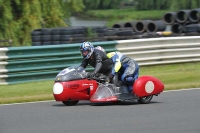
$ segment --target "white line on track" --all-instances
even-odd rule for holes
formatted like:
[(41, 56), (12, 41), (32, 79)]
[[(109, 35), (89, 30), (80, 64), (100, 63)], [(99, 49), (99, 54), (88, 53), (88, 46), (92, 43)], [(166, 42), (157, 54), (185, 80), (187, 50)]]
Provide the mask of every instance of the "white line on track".
[[(36, 103), (49, 102), (56, 101), (54, 100), (46, 100), (48, 101), (43, 101), (29, 102), (18, 103), (6, 104), (0, 104), (0, 106), (14, 105), (27, 104), (32, 103)], [(200, 90), (200, 88), (192, 88), (188, 89), (184, 89), (172, 90), (162, 91), (165, 92), (172, 92), (183, 91), (196, 90)]]
[(18, 103), (4, 104), (0, 104), (0, 106), (13, 105), (27, 104), (30, 103), (38, 103), (49, 102), (56, 101), (54, 100), (46, 100), (48, 101), (43, 101), (29, 102)]

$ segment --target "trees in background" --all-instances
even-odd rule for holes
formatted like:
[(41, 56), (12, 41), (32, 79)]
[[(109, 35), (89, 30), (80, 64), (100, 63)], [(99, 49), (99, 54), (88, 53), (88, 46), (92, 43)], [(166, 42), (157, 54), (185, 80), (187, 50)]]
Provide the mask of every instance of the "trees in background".
[(108, 9), (119, 8), (120, 4), (121, 4), (122, 0), (83, 0), (83, 2), (86, 8), (86, 10), (90, 9), (94, 10), (95, 9)]
[(69, 18), (72, 12), (76, 12), (81, 11), (84, 7), (82, 0), (0, 0), (0, 40), (5, 40), (12, 39), (13, 41), (14, 46), (21, 46), (30, 45), (31, 43), (31, 39), (30, 32), (34, 29), (41, 28), (45, 28), (67, 26), (65, 19)]
[(186, 9), (190, 9), (199, 8), (200, 4), (200, 1), (198, 0), (133, 0), (133, 1), (135, 4), (136, 9), (139, 10), (172, 10), (176, 11), (174, 10)]
[(135, 10), (171, 10), (175, 11), (181, 9), (192, 9), (200, 7), (200, 0), (0, 0), (0, 40), (5, 40), (12, 39), (14, 46), (23, 46), (31, 44), (31, 38), (30, 33), (33, 29), (42, 28), (47, 28), (60, 27), (67, 26), (67, 20), (71, 15), (71, 14), (76, 12), (80, 12), (84, 9), (87, 10), (120, 8), (120, 4), (129, 3), (127, 4), (133, 3)]

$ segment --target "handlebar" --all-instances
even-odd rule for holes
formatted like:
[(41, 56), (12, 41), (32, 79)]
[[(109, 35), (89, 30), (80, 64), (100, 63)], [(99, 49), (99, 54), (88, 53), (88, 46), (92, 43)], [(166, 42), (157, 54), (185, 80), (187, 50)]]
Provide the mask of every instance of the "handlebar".
[(93, 79), (101, 82), (105, 82), (107, 80), (105, 78), (97, 77), (93, 77), (90, 79)]
[(106, 82), (107, 76), (103, 74), (99, 73), (98, 73), (94, 76), (96, 77), (91, 77), (87, 79), (93, 79), (100, 82)]

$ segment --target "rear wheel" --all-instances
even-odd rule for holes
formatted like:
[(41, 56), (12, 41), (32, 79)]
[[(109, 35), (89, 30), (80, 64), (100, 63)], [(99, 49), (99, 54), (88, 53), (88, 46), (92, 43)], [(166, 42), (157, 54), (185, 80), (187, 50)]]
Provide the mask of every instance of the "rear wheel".
[(146, 104), (150, 103), (151, 99), (152, 101), (153, 95), (149, 95), (151, 96), (141, 97), (139, 98), (138, 101), (140, 104)]
[(61, 102), (67, 106), (71, 106), (75, 105), (80, 101), (63, 101)]

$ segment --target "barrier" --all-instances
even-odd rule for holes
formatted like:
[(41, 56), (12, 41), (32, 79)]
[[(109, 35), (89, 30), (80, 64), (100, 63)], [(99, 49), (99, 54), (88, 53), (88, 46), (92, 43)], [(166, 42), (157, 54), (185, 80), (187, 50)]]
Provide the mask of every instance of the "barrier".
[(135, 59), (139, 64), (140, 66), (153, 65), (167, 64), (174, 63), (180, 63), (189, 62), (200, 61), (200, 36), (190, 36), (186, 37), (174, 37), (156, 38), (142, 39), (132, 40), (128, 40), (118, 41), (117, 49), (121, 52), (130, 57)]
[[(65, 44), (61, 45), (36, 46), (28, 47), (22, 47), (4, 48), (0, 48), (0, 84), (12, 84), (24, 82), (37, 81), (45, 80), (50, 79), (54, 79), (57, 73), (64, 68), (73, 65), (77, 65), (81, 63), (82, 57), (80, 56), (79, 49), (80, 44)], [(178, 63), (191, 62), (200, 61), (200, 36), (185, 36), (183, 37), (174, 37), (152, 38), (143, 39), (127, 40), (116, 41), (100, 42), (93, 42), (94, 46), (100, 46), (104, 47), (107, 52), (113, 51), (117, 50), (134, 59), (138, 62), (140, 66), (157, 65), (165, 64)], [(90, 66), (87, 70), (93, 70)]]
[[(20, 47), (4, 48), (0, 48), (0, 84), (12, 84), (24, 82), (35, 81), (39, 81), (44, 80), (51, 79), (55, 78), (56, 74), (63, 69), (70, 66), (80, 64), (82, 60), (82, 56), (80, 54), (79, 49), (80, 43), (76, 43), (78, 44), (72, 44), (54, 45), (40, 46)], [(97, 42), (93, 43), (95, 47), (96, 46), (100, 46), (104, 47), (106, 51), (113, 51), (117, 42), (113, 41), (108, 41), (110, 42)], [(91, 68), (86, 69), (91, 71)]]

